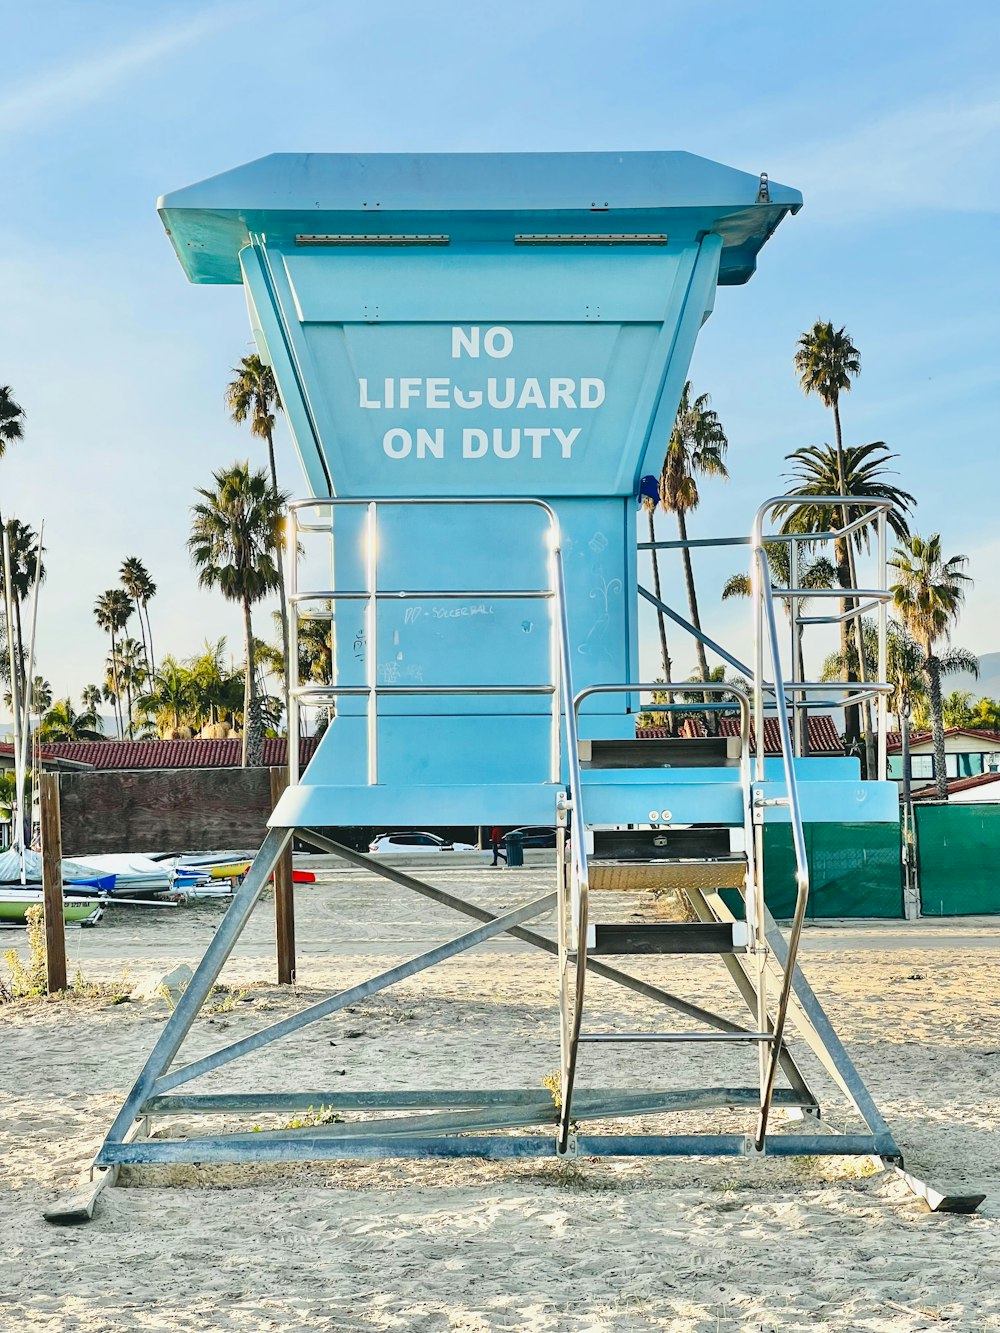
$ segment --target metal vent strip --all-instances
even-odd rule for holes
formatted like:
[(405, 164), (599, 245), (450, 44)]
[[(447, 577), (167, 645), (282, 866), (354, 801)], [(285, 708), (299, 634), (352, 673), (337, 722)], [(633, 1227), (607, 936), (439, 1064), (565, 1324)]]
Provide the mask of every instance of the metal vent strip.
[(517, 245), (664, 245), (668, 243), (668, 234), (660, 233), (517, 233), (514, 238)]
[(364, 234), (332, 233), (330, 234), (296, 234), (295, 241), (297, 246), (316, 246), (321, 247), (344, 246), (448, 246), (451, 238), (446, 234), (388, 234), (382, 233)]

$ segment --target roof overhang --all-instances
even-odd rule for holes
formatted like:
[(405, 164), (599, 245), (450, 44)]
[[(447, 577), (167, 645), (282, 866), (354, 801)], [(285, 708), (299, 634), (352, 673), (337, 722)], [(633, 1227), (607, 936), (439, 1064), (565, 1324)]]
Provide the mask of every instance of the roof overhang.
[(516, 236), (547, 234), (599, 237), (620, 234), (718, 234), (723, 242), (718, 285), (745, 283), (755, 270), (757, 254), (784, 217), (801, 209), (799, 191), (685, 152), (607, 153), (377, 154), (275, 153), (161, 197), (157, 208), (187, 277), (194, 283), (243, 283), (238, 254), (255, 236), (290, 246), (298, 235), (437, 236), (451, 243), (484, 244), (512, 241)]

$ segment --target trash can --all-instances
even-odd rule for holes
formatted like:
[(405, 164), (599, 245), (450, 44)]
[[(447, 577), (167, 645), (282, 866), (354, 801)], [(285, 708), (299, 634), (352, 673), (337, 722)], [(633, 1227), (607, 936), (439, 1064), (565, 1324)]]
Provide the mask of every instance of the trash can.
[(524, 864), (523, 835), (517, 832), (507, 833), (504, 838), (508, 867), (522, 867)]

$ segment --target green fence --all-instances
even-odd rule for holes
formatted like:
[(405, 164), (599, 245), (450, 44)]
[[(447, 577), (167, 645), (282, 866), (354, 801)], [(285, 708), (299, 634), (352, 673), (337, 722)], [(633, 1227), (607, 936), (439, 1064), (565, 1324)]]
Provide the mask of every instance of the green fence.
[[(806, 918), (902, 918), (903, 898), (900, 829), (898, 823), (812, 823), (804, 827), (811, 886)], [(771, 913), (780, 920), (792, 917), (796, 896), (795, 863), (790, 824), (769, 823), (764, 827), (763, 862), (766, 901)], [(742, 915), (742, 902), (739, 893), (726, 892), (722, 895), (732, 910)]]
[(1000, 805), (925, 805), (917, 802), (914, 809), (917, 859), (922, 915), (928, 916), (1000, 912)]

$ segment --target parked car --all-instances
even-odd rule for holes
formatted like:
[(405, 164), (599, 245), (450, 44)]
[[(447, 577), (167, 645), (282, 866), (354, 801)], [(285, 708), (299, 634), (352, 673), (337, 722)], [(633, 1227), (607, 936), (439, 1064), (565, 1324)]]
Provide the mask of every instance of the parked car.
[(478, 850), (472, 845), (462, 842), (452, 842), (427, 832), (398, 832), (377, 835), (369, 845), (369, 852), (373, 854), (397, 853), (423, 853)]
[(551, 827), (535, 826), (527, 826), (510, 831), (521, 836), (523, 848), (556, 848), (556, 829)]

